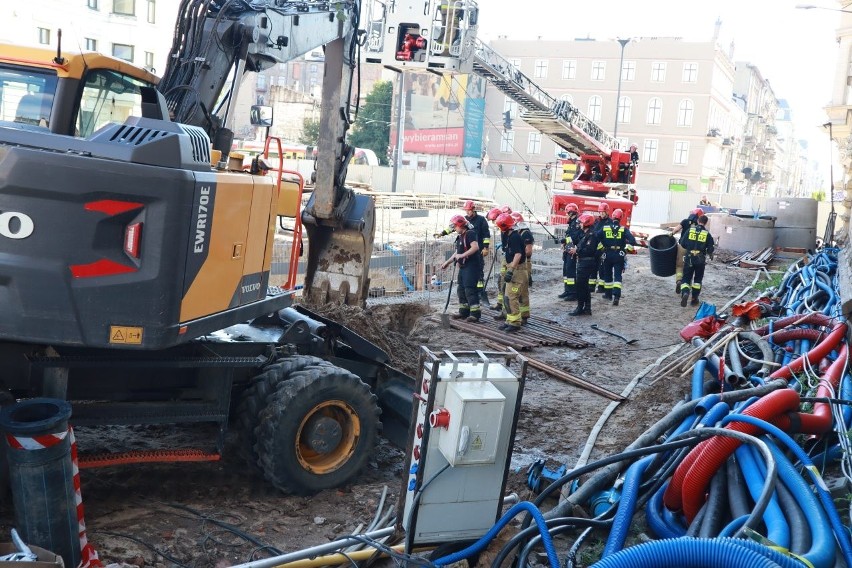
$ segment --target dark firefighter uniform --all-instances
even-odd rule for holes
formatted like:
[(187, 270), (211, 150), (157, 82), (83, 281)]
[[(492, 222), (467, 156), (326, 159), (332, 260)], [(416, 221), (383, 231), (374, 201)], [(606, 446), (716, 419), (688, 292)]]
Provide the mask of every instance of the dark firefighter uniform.
[[(479, 320), (481, 315), (478, 284), (481, 283), (482, 259), (481, 251), (477, 252), (466, 257), (457, 260), (459, 269), (457, 281), (457, 291), (459, 307), (459, 317)], [(457, 235), (455, 243), (455, 253), (461, 255), (469, 251), (473, 243), (478, 242), (475, 229), (468, 228), (462, 233)]]
[(683, 245), (684, 235), (688, 234), (689, 228), (694, 226), (697, 222), (698, 218), (693, 212), (687, 217), (680, 222), (680, 233), (678, 237), (678, 253), (676, 257), (676, 275), (675, 273), (676, 284), (675, 289), (678, 294), (680, 293), (680, 285), (682, 281), (683, 270), (684, 266), (683, 261), (686, 252)]
[(563, 272), (564, 292), (559, 297), (567, 301), (577, 301), (576, 283), (576, 256), (567, 253), (568, 249), (578, 242), (583, 234), (583, 230), (580, 225), (577, 213), (571, 213), (570, 216), (574, 216), (569, 221), (565, 236), (563, 242)]
[(532, 250), (535, 240), (532, 232), (524, 222), (524, 226), (517, 228), (517, 232), (520, 236), (524, 246), (525, 265), (527, 277), (527, 281), (523, 285), (523, 290), (520, 296), (521, 299), (520, 310), (522, 322), (526, 322), (530, 317), (529, 288), (532, 283), (532, 271), (531, 258)]
[[(467, 221), (473, 226), (476, 237), (480, 247), (481, 257), (488, 257), (491, 237), (491, 231), (487, 219), (473, 211), (472, 216), (466, 216)], [(480, 298), (480, 302), (489, 305), (489, 301), (485, 285), (485, 280), (484, 269), (485, 263), (483, 259), (482, 265), (482, 272), (480, 276), (480, 280), (477, 285)]]
[(591, 315), (591, 304), (592, 282), (596, 282), (596, 278), (593, 279), (592, 275), (596, 274), (599, 266), (603, 250), (594, 230), (593, 228), (584, 230), (575, 246), (575, 253), (577, 265), (576, 285), (578, 306), (568, 315), (579, 315), (584, 314)]
[(703, 216), (698, 219), (698, 223), (689, 227), (681, 237), (681, 243), (685, 250), (684, 259), (684, 267), (681, 285), (681, 306), (686, 306), (691, 290), (692, 298), (692, 305), (697, 305), (706, 265), (706, 257), (713, 254), (715, 242), (712, 236), (704, 226), (707, 218)]
[(618, 305), (622, 290), (622, 276), (625, 266), (625, 255), (636, 243), (635, 239), (630, 231), (616, 220), (612, 220), (610, 224), (604, 226), (597, 232), (597, 236), (603, 248), (602, 276), (605, 291), (603, 297), (605, 299), (612, 299), (614, 305)]
[[(506, 283), (505, 291), (507, 312), (506, 313), (506, 325), (516, 329), (506, 329), (513, 332), (522, 325), (521, 307), (525, 304), (529, 308), (528, 287), (528, 277), (526, 265), (525, 245), (521, 236), (517, 230), (506, 231), (506, 243), (503, 248), (505, 252), (504, 258), (506, 263), (506, 270), (503, 275), (503, 279)], [(520, 255), (516, 265), (515, 257)]]
[[(591, 274), (590, 272), (588, 281), (592, 293), (594, 293), (597, 286), (597, 292), (604, 292), (603, 281), (601, 276), (602, 266), (602, 258)], [(612, 220), (607, 213), (606, 215), (598, 218), (590, 231), (595, 234), (605, 226), (612, 222)]]

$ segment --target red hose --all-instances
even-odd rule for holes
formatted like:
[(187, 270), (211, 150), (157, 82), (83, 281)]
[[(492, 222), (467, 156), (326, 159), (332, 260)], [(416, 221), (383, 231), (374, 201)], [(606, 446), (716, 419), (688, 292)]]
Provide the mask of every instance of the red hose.
[(769, 376), (770, 379), (782, 378), (783, 379), (789, 379), (793, 373), (800, 372), (803, 368), (806, 359), (812, 365), (820, 361), (828, 355), (845, 337), (847, 330), (847, 324), (840, 321), (824, 339), (805, 354), (785, 366), (778, 369)]
[[(706, 491), (712, 477), (718, 469), (741, 443), (739, 440), (720, 436), (709, 439), (706, 446), (701, 452), (700, 458), (693, 461), (687, 472), (683, 477), (683, 484), (680, 488), (683, 512), (688, 522), (692, 521), (705, 501)], [(772, 422), (784, 422), (783, 413), (798, 410), (800, 402), (799, 395), (791, 389), (780, 389), (769, 394), (747, 407), (741, 414), (755, 417)], [(760, 431), (760, 427), (740, 422), (733, 422), (724, 428), (753, 435)], [(687, 463), (685, 459), (678, 467), (675, 473)], [(695, 452), (700, 448), (696, 447), (690, 454)], [(670, 488), (674, 482), (674, 476)]]
[[(821, 313), (812, 313), (805, 316), (801, 315), (795, 315), (779, 319), (773, 322), (772, 327), (775, 331), (780, 330), (792, 324), (803, 325), (818, 325), (829, 326), (835, 323), (836, 319)], [(768, 324), (754, 330), (754, 332), (762, 336), (768, 334), (770, 326)]]
[(663, 498), (664, 505), (671, 511), (679, 511), (682, 507), (682, 498), (681, 491), (685, 477), (694, 462), (699, 460), (704, 448), (709, 441), (708, 439), (699, 444), (691, 451), (686, 455), (674, 472), (665, 492)]
[[(814, 403), (813, 413), (809, 414), (800, 413), (799, 418), (801, 422), (801, 432), (809, 434), (822, 434), (830, 431), (832, 426), (832, 418), (830, 404), (824, 402)], [(847, 362), (848, 346), (844, 343), (841, 348), (837, 358), (828, 368), (820, 380), (816, 397), (830, 397), (836, 392)]]
[(788, 341), (806, 339), (815, 343), (826, 336), (828, 332), (810, 328), (794, 328), (775, 333), (771, 337), (771, 341), (776, 344), (780, 345)]

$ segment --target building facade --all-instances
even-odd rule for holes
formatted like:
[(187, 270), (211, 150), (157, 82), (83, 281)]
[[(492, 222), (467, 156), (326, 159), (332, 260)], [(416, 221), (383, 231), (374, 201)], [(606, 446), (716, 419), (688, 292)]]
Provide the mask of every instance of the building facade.
[(54, 48), (58, 46), (60, 29), (62, 49), (69, 51), (96, 51), (123, 59), (161, 76), (170, 48), (180, 0), (31, 0), (27, 2), (0, 2), (0, 42)]
[[(623, 150), (636, 143), (640, 158), (638, 188), (715, 193), (738, 192), (771, 195), (794, 190), (789, 187), (779, 188), (779, 179), (788, 180), (796, 175), (776, 164), (798, 163), (796, 159), (780, 161), (776, 122), (779, 104), (768, 83), (750, 63), (736, 63), (715, 41), (687, 42), (677, 38), (638, 38), (627, 41), (518, 41), (498, 38), (490, 45), (554, 98), (568, 101), (617, 138)], [(532, 175), (549, 170), (562, 150), (519, 118), (517, 105), (491, 85), (486, 92), (486, 172), (493, 175), (524, 175), (529, 164)], [(504, 127), (505, 112), (513, 119), (511, 131)], [(791, 137), (784, 142), (794, 148)]]

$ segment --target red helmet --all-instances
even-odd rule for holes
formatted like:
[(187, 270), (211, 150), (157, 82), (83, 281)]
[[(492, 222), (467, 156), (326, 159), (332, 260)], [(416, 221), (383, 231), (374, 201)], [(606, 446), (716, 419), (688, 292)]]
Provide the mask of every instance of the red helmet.
[(450, 226), (454, 228), (457, 227), (467, 228), (468, 222), (463, 216), (459, 215), (454, 215), (450, 221)]
[(610, 210), (610, 207), (608, 203), (604, 202), (603, 202), (599, 204), (598, 208), (598, 212), (604, 212), (608, 214)]
[(474, 202), (472, 200), (468, 200), (464, 203), (463, 208), (465, 211), (474, 210), (476, 209)]
[(611, 216), (613, 220), (619, 220), (623, 218), (624, 214), (623, 210), (621, 209), (616, 209), (612, 212)]
[(501, 213), (507, 214), (511, 214), (512, 213), (512, 209), (507, 205), (503, 205), (500, 209)]
[(576, 214), (579, 214), (579, 207), (574, 203), (568, 203), (565, 208), (566, 213), (570, 213), (572, 212)]
[(497, 227), (502, 231), (507, 231), (512, 229), (515, 223), (515, 222), (511, 215), (512, 214), (503, 213), (497, 217), (496, 222)]
[(580, 223), (583, 228), (591, 227), (595, 222), (595, 218), (592, 214), (585, 213), (580, 215), (579, 219)]
[(524, 219), (520, 212), (512, 212), (511, 215), (515, 223), (520, 223), (524, 222)]
[(692, 211), (692, 214), (696, 216), (697, 217), (704, 215), (704, 213), (703, 209), (699, 208), (697, 208)]
[(500, 208), (494, 207), (496, 208), (493, 208), (488, 212), (486, 216), (487, 220), (494, 222), (497, 218), (501, 213), (501, 212)]

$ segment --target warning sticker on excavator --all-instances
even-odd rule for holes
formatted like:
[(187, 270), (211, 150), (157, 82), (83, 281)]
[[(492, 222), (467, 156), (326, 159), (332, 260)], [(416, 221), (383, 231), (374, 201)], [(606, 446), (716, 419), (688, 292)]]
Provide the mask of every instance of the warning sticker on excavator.
[(476, 451), (482, 451), (484, 446), (485, 432), (474, 432), (473, 437), (471, 443), (471, 450)]
[(143, 327), (127, 326), (110, 326), (109, 335), (110, 333), (109, 343), (116, 344), (123, 344), (142, 345)]

